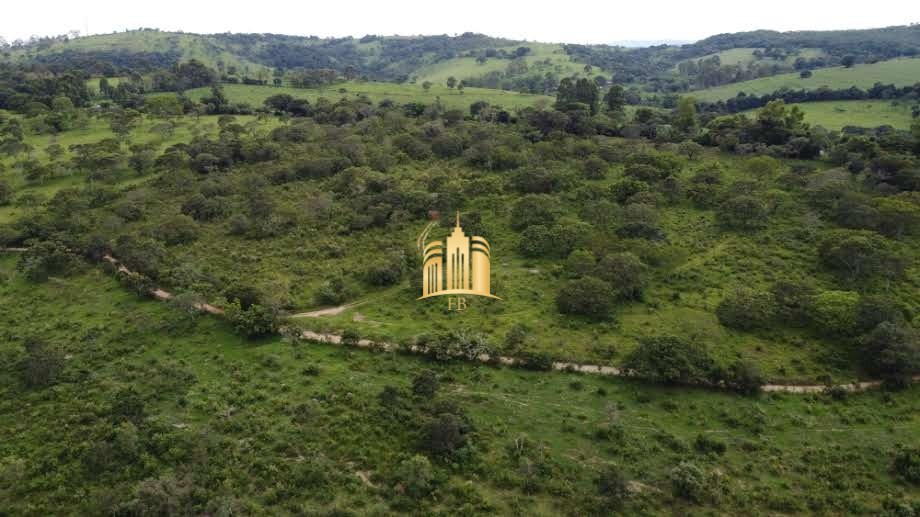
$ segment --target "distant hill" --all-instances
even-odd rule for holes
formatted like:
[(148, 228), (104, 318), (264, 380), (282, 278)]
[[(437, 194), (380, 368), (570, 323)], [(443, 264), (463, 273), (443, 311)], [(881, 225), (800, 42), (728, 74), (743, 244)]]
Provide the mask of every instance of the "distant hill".
[(70, 39), (66, 37), (42, 38), (3, 50), (5, 61), (55, 72), (75, 70), (95, 76), (115, 76), (166, 68), (194, 58), (219, 71), (222, 77), (267, 79), (276, 71), (299, 68), (335, 70), (340, 76), (397, 82), (444, 83), (450, 76), (471, 86), (551, 95), (561, 78), (571, 76), (597, 78), (602, 87), (608, 80), (639, 86), (650, 92), (678, 93), (726, 85), (805, 70), (814, 70), (849, 64), (870, 63), (920, 55), (920, 25), (861, 30), (776, 32), (758, 31), (716, 35), (693, 43), (669, 41), (623, 41), (613, 45), (552, 44), (520, 41), (472, 33), (455, 36), (376, 36), (332, 38), (270, 34), (202, 34), (176, 33), (147, 29)]

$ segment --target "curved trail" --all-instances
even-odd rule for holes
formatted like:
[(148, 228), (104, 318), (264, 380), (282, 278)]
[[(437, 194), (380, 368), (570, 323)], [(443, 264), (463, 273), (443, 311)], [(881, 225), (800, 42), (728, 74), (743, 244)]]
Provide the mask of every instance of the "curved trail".
[[(830, 387), (839, 388), (851, 392), (877, 388), (883, 383), (878, 380), (871, 380), (830, 386), (821, 384), (802, 385), (788, 384), (766, 384), (761, 387), (762, 391), (801, 394), (823, 393)], [(610, 366), (583, 364), (568, 362), (552, 362), (552, 370), (559, 371), (617, 377), (629, 377), (630, 373), (619, 368)], [(427, 349), (415, 345), (401, 346), (397, 344), (360, 339), (354, 346), (362, 348), (393, 352), (402, 351), (423, 355), (428, 353)], [(343, 345), (342, 335), (305, 330), (293, 336), (299, 338), (328, 344)], [(293, 315), (292, 318), (319, 317), (338, 314), (366, 302), (367, 300)], [(487, 354), (481, 354), (474, 359), (483, 363), (495, 363), (512, 366), (520, 366), (525, 364), (525, 360), (507, 356), (491, 356)], [(216, 315), (223, 315), (224, 309), (205, 303), (198, 303), (193, 306), (203, 312)], [(105, 254), (102, 259), (116, 267), (117, 271), (126, 274), (134, 273), (109, 254)], [(153, 288), (150, 295), (159, 300), (166, 301), (174, 297), (172, 293), (159, 288)], [(0, 248), (0, 252), (26, 252), (29, 248)], [(281, 333), (290, 336), (290, 328), (281, 328)], [(911, 378), (915, 382), (920, 382), (920, 374)]]

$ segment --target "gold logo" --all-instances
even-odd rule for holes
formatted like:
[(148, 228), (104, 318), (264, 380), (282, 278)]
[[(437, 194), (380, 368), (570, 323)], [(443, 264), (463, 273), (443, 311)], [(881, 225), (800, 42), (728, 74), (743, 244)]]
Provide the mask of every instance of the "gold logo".
[(455, 227), (445, 241), (435, 241), (425, 244), (428, 234), (434, 223), (429, 224), (419, 237), (417, 243), (423, 255), (423, 291), (421, 299), (445, 295), (458, 296), (455, 303), (453, 298), (449, 299), (448, 310), (464, 310), (467, 302), (458, 295), (473, 295), (501, 299), (491, 294), (490, 283), (490, 245), (485, 238), (478, 236), (466, 236), (459, 222), (459, 212), (457, 212)]

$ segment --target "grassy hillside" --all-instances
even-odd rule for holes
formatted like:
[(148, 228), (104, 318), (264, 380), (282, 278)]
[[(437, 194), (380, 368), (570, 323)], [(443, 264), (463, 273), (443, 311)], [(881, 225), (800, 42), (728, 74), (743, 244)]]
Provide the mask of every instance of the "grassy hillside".
[[(432, 104), (439, 100), (447, 108), (468, 111), (470, 104), (482, 100), (494, 105), (510, 109), (532, 106), (542, 103), (548, 105), (554, 101), (553, 97), (481, 88), (465, 88), (462, 93), (456, 89), (451, 89), (442, 84), (434, 84), (427, 91), (420, 84), (399, 84), (379, 82), (370, 82), (348, 81), (330, 87), (305, 89), (299, 88), (227, 84), (223, 85), (224, 90), (231, 102), (245, 102), (254, 107), (260, 107), (265, 99), (272, 95), (283, 93), (313, 101), (321, 97), (333, 100), (344, 97), (349, 98), (364, 96), (377, 103), (385, 99), (389, 99), (399, 104), (414, 102)], [(197, 100), (210, 94), (209, 88), (197, 88), (185, 92), (189, 97)], [(150, 94), (154, 95), (172, 95), (170, 94)]]
[[(915, 119), (912, 117), (911, 106), (905, 103), (895, 103), (891, 101), (875, 100), (863, 101), (834, 101), (791, 104), (799, 107), (805, 114), (805, 121), (811, 124), (820, 125), (828, 129), (839, 130), (846, 126), (872, 128), (885, 125), (889, 125), (897, 129), (908, 130)], [(757, 111), (753, 109), (749, 114)]]
[(920, 58), (902, 58), (870, 64), (856, 64), (852, 68), (836, 67), (815, 70), (811, 78), (800, 78), (798, 73), (789, 73), (700, 90), (688, 93), (699, 100), (712, 102), (733, 97), (740, 92), (759, 95), (770, 93), (782, 88), (814, 90), (825, 86), (835, 89), (843, 89), (855, 86), (865, 89), (871, 87), (877, 82), (899, 86), (914, 85), (920, 77)]
[[(700, 390), (670, 389), (612, 379), (431, 362), (406, 356), (346, 350), (273, 338), (252, 343), (235, 336), (215, 318), (190, 316), (166, 304), (136, 298), (95, 267), (87, 266), (81, 274), (37, 285), (23, 280), (14, 267), (15, 257), (0, 254), (0, 323), (8, 339), (0, 340), (0, 505), (11, 513), (55, 513), (64, 508), (81, 514), (176, 512), (238, 514), (355, 512), (384, 515), (412, 512), (431, 515), (486, 514), (568, 515), (605, 514), (612, 506), (633, 514), (670, 515), (674, 512), (879, 514), (883, 505), (917, 499), (919, 490), (897, 479), (891, 467), (900, 448), (917, 444), (920, 387), (892, 394), (872, 392), (836, 400), (828, 396), (771, 395), (753, 399)], [(22, 342), (26, 336), (39, 336), (65, 359), (51, 387), (30, 387), (22, 383), (17, 367), (26, 355)], [(453, 420), (457, 414), (464, 424), (463, 444), (450, 455), (432, 453), (425, 439), (436, 422)], [(688, 493), (674, 480), (677, 468), (708, 480)], [(622, 494), (597, 480), (610, 471), (623, 477)], [(437, 380), (433, 393), (412, 391), (417, 378)]]
[[(446, 60), (419, 68), (413, 75), (419, 83), (430, 81), (436, 84), (443, 85), (448, 77), (453, 76), (459, 80), (474, 77), (480, 77), (490, 72), (497, 71), (505, 71), (511, 59), (490, 58), (481, 64), (471, 57), (464, 57)], [(530, 67), (539, 67), (541, 71), (552, 72), (561, 77), (584, 75), (584, 64), (575, 62), (566, 54), (561, 45), (532, 42), (520, 44), (532, 50), (524, 59)], [(515, 47), (509, 47), (505, 50), (513, 51)], [(599, 70), (595, 73), (604, 73)]]

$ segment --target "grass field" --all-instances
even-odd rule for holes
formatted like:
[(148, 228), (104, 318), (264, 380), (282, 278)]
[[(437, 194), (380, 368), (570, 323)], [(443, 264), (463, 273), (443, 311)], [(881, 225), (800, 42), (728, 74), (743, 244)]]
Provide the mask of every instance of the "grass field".
[[(752, 399), (704, 390), (658, 387), (627, 381), (572, 374), (531, 372), (457, 363), (434, 363), (418, 358), (288, 342), (278, 338), (249, 343), (234, 335), (215, 317), (190, 318), (166, 304), (138, 299), (92, 265), (82, 273), (40, 284), (27, 283), (14, 271), (15, 257), (0, 255), (0, 324), (13, 338), (0, 341), (0, 450), (0, 506), (12, 513), (50, 514), (63, 507), (84, 514), (108, 513), (142, 481), (168, 483), (180, 474), (197, 487), (198, 504), (233, 508), (233, 513), (276, 513), (280, 507), (315, 515), (355, 507), (367, 514), (388, 514), (406, 509), (394, 468), (415, 453), (428, 404), (451, 404), (464, 410), (472, 427), (469, 452), (450, 461), (432, 459), (436, 494), (412, 504), (423, 514), (454, 514), (461, 507), (469, 514), (584, 515), (594, 506), (598, 473), (615, 464), (632, 484), (625, 513), (649, 515), (708, 512), (737, 515), (769, 511), (784, 514), (879, 514), (883, 499), (905, 500), (920, 496), (917, 488), (902, 484), (892, 475), (892, 459), (899, 445), (916, 445), (920, 424), (920, 386), (894, 394), (864, 393), (836, 401), (827, 396), (770, 395)], [(55, 345), (68, 357), (58, 384), (42, 390), (23, 388), (13, 367), (22, 354), (21, 337), (37, 334)], [(673, 496), (669, 472), (685, 460), (718, 474), (719, 502), (694, 503)], [(143, 409), (142, 420), (116, 426), (118, 438), (110, 445), (118, 397), (126, 389), (134, 390)], [(412, 397), (412, 378), (428, 370), (442, 379), (433, 402)], [(726, 447), (723, 453), (707, 452), (695, 445), (702, 435)], [(188, 498), (181, 489), (170, 496), (176, 505)]]
[(825, 86), (835, 89), (847, 88), (854, 86), (865, 89), (871, 87), (877, 82), (899, 86), (913, 85), (920, 80), (920, 58), (901, 58), (870, 64), (856, 64), (852, 68), (834, 67), (814, 70), (812, 77), (805, 79), (800, 78), (798, 73), (789, 73), (700, 90), (688, 93), (699, 100), (712, 102), (727, 99), (735, 96), (740, 92), (759, 95), (770, 93), (782, 88), (813, 90)]
[[(430, 81), (438, 85), (444, 85), (448, 77), (453, 76), (458, 79), (479, 77), (493, 71), (504, 71), (512, 60), (506, 59), (490, 58), (483, 64), (477, 63), (475, 58), (469, 57), (463, 57), (446, 60), (419, 68), (413, 75), (419, 84), (425, 81)], [(559, 77), (584, 75), (584, 64), (573, 62), (560, 45), (531, 42), (520, 44), (531, 49), (531, 53), (524, 58), (529, 67), (549, 59), (550, 67), (541, 70), (554, 73)], [(600, 70), (595, 70), (595, 74), (606, 74)], [(518, 47), (514, 46), (505, 50), (512, 51)]]
[[(872, 128), (884, 125), (889, 125), (897, 129), (909, 129), (913, 121), (910, 104), (902, 103), (895, 103), (885, 100), (866, 100), (862, 101), (831, 101), (793, 104), (801, 109), (805, 114), (805, 121), (813, 125), (820, 125), (828, 129), (838, 130), (846, 126), (868, 127)], [(749, 114), (755, 114), (757, 110), (750, 110)]]
[[(266, 86), (225, 84), (223, 89), (231, 102), (243, 102), (255, 107), (261, 107), (264, 100), (272, 95), (283, 93), (313, 101), (321, 97), (334, 101), (343, 97), (367, 96), (373, 103), (388, 99), (400, 104), (415, 102), (432, 104), (438, 100), (446, 107), (468, 111), (469, 105), (480, 100), (508, 109), (522, 108), (543, 103), (551, 104), (555, 98), (547, 96), (524, 94), (499, 90), (478, 88), (467, 88), (461, 93), (442, 84), (433, 85), (428, 92), (419, 84), (401, 84), (378, 82), (363, 82), (351, 81), (324, 88), (308, 89)], [(191, 99), (198, 99), (210, 94), (209, 88), (197, 88), (186, 92)]]

